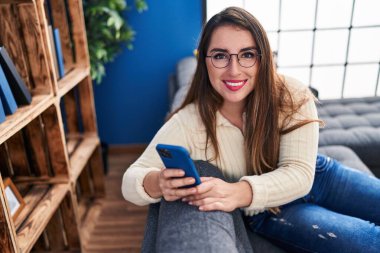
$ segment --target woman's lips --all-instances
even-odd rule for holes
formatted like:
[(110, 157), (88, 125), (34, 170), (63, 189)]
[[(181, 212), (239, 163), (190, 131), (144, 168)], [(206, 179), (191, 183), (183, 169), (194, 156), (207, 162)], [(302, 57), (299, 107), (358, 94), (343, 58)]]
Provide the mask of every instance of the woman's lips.
[(247, 80), (224, 80), (223, 82), (228, 89), (232, 91), (237, 91), (239, 90), (246, 84)]

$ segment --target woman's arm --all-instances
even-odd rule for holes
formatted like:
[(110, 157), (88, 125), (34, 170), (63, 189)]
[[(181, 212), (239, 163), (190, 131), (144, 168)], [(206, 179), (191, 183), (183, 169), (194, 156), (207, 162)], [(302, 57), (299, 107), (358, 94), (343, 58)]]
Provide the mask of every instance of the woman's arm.
[(159, 186), (159, 182), (160, 172), (158, 171), (151, 171), (153, 172), (149, 172), (144, 178), (143, 182), (143, 186), (147, 194), (153, 198), (157, 199), (158, 198), (162, 197), (162, 192), (160, 187)]
[(137, 205), (146, 205), (150, 203), (154, 203), (160, 201), (163, 192), (160, 190), (158, 176), (161, 172), (161, 170), (164, 166), (155, 148), (158, 143), (172, 144), (187, 147), (186, 136), (182, 128), (182, 122), (174, 115), (157, 133), (142, 155), (128, 168), (124, 174), (122, 184), (122, 192), (125, 199)]
[[(287, 134), (281, 136), (280, 142), (279, 159), (278, 168), (271, 172), (258, 176), (245, 176), (240, 179), (246, 181), (252, 186), (253, 198), (251, 204), (245, 211), (252, 214), (258, 210), (262, 210), (269, 207), (276, 207), (290, 202), (307, 194), (311, 189), (314, 177), (315, 169), (315, 165), (318, 146), (319, 126), (318, 122), (314, 122), (303, 126)], [(312, 98), (302, 106), (297, 114), (295, 120), (310, 119), (318, 119), (315, 103)]]

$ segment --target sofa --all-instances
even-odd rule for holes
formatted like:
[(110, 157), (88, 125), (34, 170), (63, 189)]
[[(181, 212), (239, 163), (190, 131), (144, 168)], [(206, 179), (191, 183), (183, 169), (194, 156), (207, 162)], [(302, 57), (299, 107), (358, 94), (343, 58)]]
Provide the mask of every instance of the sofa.
[[(369, 97), (367, 98), (337, 99), (331, 100), (320, 100), (317, 104), (319, 117), (325, 122), (325, 127), (320, 129), (319, 152), (335, 159), (350, 167), (358, 169), (370, 175), (375, 175), (380, 178), (380, 97)], [(196, 65), (196, 61), (195, 57), (186, 57), (178, 62), (175, 73), (169, 77), (169, 90), (170, 110), (171, 112), (178, 108), (182, 102), (188, 90)], [(262, 237), (249, 231), (249, 237), (255, 252), (275, 253), (286, 252)]]

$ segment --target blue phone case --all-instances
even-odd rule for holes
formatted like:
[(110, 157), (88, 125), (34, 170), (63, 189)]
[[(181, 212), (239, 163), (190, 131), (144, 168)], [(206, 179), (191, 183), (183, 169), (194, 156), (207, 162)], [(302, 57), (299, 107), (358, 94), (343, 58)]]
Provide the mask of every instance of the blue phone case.
[(162, 144), (157, 144), (156, 149), (162, 160), (166, 168), (177, 168), (185, 170), (185, 177), (193, 177), (195, 180), (195, 184), (188, 187), (199, 185), (201, 183), (199, 175), (195, 167), (194, 163), (190, 157), (189, 153), (184, 147), (172, 145)]

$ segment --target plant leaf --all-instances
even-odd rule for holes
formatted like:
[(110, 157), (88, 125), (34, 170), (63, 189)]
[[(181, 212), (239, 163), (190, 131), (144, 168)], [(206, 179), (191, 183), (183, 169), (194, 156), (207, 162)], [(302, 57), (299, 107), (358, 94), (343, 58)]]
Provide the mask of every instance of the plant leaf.
[[(92, 79), (99, 85), (106, 73), (104, 65), (108, 62), (112, 61), (122, 50), (124, 46), (130, 50), (133, 50), (133, 42), (136, 34), (132, 27), (131, 28), (125, 17), (126, 11), (130, 9), (125, 0), (83, 0), (83, 7), (87, 32), (88, 47), (90, 56), (91, 74)], [(134, 4), (138, 12), (140, 13), (147, 10), (148, 8), (146, 0), (134, 0)]]

